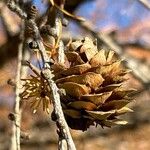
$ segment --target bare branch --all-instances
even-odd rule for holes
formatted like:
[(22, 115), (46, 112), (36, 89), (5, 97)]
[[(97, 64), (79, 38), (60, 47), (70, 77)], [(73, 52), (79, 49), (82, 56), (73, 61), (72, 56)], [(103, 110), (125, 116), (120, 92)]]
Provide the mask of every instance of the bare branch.
[[(20, 89), (21, 82), (21, 78), (26, 76), (27, 74), (27, 68), (22, 66), (22, 60), (28, 60), (30, 56), (29, 55), (28, 51), (25, 50), (24, 43), (24, 22), (22, 19), (22, 26), (20, 36), (20, 43), (18, 49), (18, 60), (17, 73), (16, 77), (15, 94), (15, 99), (14, 110), (15, 118), (13, 122), (12, 133), (11, 141), (11, 145), (10, 149), (13, 150), (20, 150), (20, 139), (21, 131), (20, 127), (21, 121), (21, 116), (22, 110), (20, 104), (20, 100), (21, 87)], [(23, 19), (26, 18), (26, 15), (17, 5), (16, 6), (14, 1), (10, 0), (8, 3), (8, 7)]]
[(43, 74), (45, 78), (48, 82), (51, 90), (52, 91), (52, 95), (53, 99), (52, 100), (54, 108), (54, 112), (56, 116), (57, 120), (56, 121), (58, 124), (59, 129), (62, 133), (63, 134), (66, 141), (67, 142), (68, 150), (74, 150), (76, 149), (70, 133), (68, 126), (64, 117), (64, 116), (61, 105), (59, 92), (57, 91), (59, 91), (56, 85), (52, 79), (52, 74), (50, 70), (50, 66), (49, 64), (50, 60), (48, 56), (47, 55), (45, 48), (42, 42), (39, 37), (40, 37), (40, 34), (38, 28), (36, 26), (32, 26), (35, 27), (36, 35), (39, 38), (37, 39), (36, 39), (38, 46), (40, 52), (44, 63), (44, 67)]
[(150, 2), (147, 0), (138, 0), (144, 7), (150, 10)]
[(13, 122), (12, 138), (11, 141), (11, 148), (9, 149), (14, 150), (20, 150), (20, 138), (21, 130), (20, 126), (21, 122), (22, 109), (20, 103), (21, 99), (20, 98), (21, 89), (22, 91), (23, 89), (22, 90), (20, 86), (21, 84), (21, 78), (26, 78), (27, 74), (27, 72), (28, 68), (26, 66), (22, 66), (22, 60), (26, 60), (26, 61), (30, 59), (30, 56), (29, 51), (26, 50), (24, 46), (24, 36), (23, 38), (24, 30), (24, 26), (21, 31), (22, 31), (21, 36), (20, 34), (21, 41), (18, 48), (18, 61), (17, 72), (15, 86), (15, 93), (16, 97), (14, 106), (15, 120)]
[[(65, 130), (65, 126), (67, 126), (67, 124), (64, 118), (63, 112), (60, 113), (63, 115), (63, 116), (59, 118), (59, 114), (56, 113), (61, 110), (62, 112), (62, 108), (58, 108), (62, 105), (61, 104), (57, 106), (57, 103), (56, 103), (53, 104), (57, 107), (53, 107), (57, 109), (58, 110), (54, 110), (56, 118), (58, 118), (57, 121), (58, 132), (57, 132), (59, 136), (58, 149), (61, 150), (66, 150), (68, 146), (68, 149), (76, 149), (74, 144), (72, 140), (68, 140), (68, 141), (67, 143), (65, 139), (71, 139), (72, 137), (71, 138), (70, 133), (68, 127), (66, 128), (66, 132)], [(58, 10), (56, 12), (55, 23), (55, 27), (57, 34), (57, 39), (55, 47), (57, 47), (58, 44), (58, 63), (64, 64), (65, 60), (64, 47), (63, 41), (60, 39), (62, 34), (62, 21), (64, 17), (63, 13)], [(64, 6), (65, 0), (62, 0), (60, 6), (63, 10)], [(58, 101), (56, 97), (55, 103), (56, 101)], [(50, 81), (48, 81), (49, 83), (50, 85)], [(61, 123), (64, 122), (64, 124)], [(54, 89), (57, 90), (59, 89)], [(68, 134), (63, 134), (66, 133)], [(70, 137), (68, 137), (69, 135)], [(60, 97), (59, 98), (60, 100)], [(61, 120), (62, 119), (64, 120)]]
[(58, 148), (58, 150), (66, 150), (67, 148), (66, 142), (65, 139), (59, 139)]
[[(43, 59), (44, 63), (44, 67), (43, 74), (45, 78), (48, 82), (51, 90), (52, 90), (52, 95), (53, 99), (52, 100), (54, 108), (54, 112), (56, 116), (57, 120), (56, 121), (58, 124), (59, 129), (62, 133), (63, 134), (66, 141), (67, 142), (68, 150), (74, 150), (76, 149), (70, 133), (68, 126), (64, 117), (64, 116), (61, 105), (59, 91), (56, 85), (52, 79), (52, 74), (50, 70), (50, 67), (49, 62), (50, 62), (49, 58), (46, 53), (45, 48), (42, 42), (42, 41), (37, 39), (38, 47)], [(39, 32), (37, 29), (37, 34), (38, 36)]]
[[(20, 85), (22, 84), (20, 84), (22, 65), (21, 65), (23, 50), (23, 41), (21, 41), (21, 42), (18, 49), (18, 64), (17, 69), (16, 82), (15, 97), (16, 95), (15, 102), (14, 110), (15, 114), (15, 118), (13, 126), (11, 142), (11, 148), (9, 149), (14, 150), (20, 150), (20, 128), (21, 116), (20, 101), (20, 95), (19, 97), (20, 91)], [(23, 34), (23, 33), (24, 32), (20, 33)]]
[[(55, 26), (57, 34), (57, 39), (59, 47), (58, 50), (58, 62), (63, 64), (65, 60), (64, 59), (64, 46), (62, 40), (60, 40), (60, 38), (62, 34), (62, 21), (64, 17), (63, 13), (57, 10), (56, 12), (57, 14), (56, 15), (55, 22)], [(62, 4), (61, 2), (60, 6), (63, 10), (64, 6), (65, 1), (62, 1)], [(57, 43), (56, 44), (57, 46)]]
[[(57, 122), (59, 126), (58, 126), (60, 131), (63, 133), (61, 134), (65, 136), (64, 137), (67, 143), (68, 149), (69, 150), (74, 150), (76, 149), (70, 133), (68, 126), (64, 117), (64, 116), (61, 105), (59, 91), (56, 85), (52, 79), (52, 74), (50, 70), (50, 66), (49, 64), (50, 60), (48, 56), (47, 55), (45, 48), (41, 40), (39, 39), (35, 40), (37, 41), (38, 47), (42, 57), (43, 58), (44, 66), (43, 74), (45, 78), (48, 82), (51, 90), (52, 91), (52, 95), (53, 99), (52, 100), (54, 108), (54, 112), (56, 116), (57, 120), (55, 121)], [(36, 35), (39, 35), (38, 38), (40, 35), (39, 32), (36, 27), (34, 31), (36, 30)]]
[(50, 87), (51, 87), (53, 99), (54, 111), (56, 118), (56, 122), (58, 123), (57, 127), (58, 126), (61, 133), (65, 139), (67, 143), (68, 149), (69, 150), (74, 150), (76, 149), (71, 136), (68, 126), (64, 117), (64, 116), (61, 105), (60, 100), (60, 96), (58, 92), (59, 91), (56, 85), (52, 79), (51, 80), (52, 76), (51, 71), (49, 69), (45, 69), (44, 71), (43, 69), (43, 74), (45, 78), (48, 82)]
[(14, 0), (8, 0), (8, 4), (7, 5), (9, 9), (17, 14), (20, 18), (25, 19), (27, 16), (25, 12), (18, 6), (16, 5)]

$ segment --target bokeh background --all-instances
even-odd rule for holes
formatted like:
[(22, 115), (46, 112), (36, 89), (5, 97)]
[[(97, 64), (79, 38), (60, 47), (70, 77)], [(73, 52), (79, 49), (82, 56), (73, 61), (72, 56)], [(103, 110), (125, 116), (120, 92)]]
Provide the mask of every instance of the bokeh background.
[[(150, 0), (146, 0), (146, 5), (139, 0), (72, 0), (74, 1), (67, 0), (66, 9), (70, 12), (86, 18), (86, 25), (70, 19), (68, 27), (64, 28), (64, 32), (62, 38), (66, 43), (71, 36), (75, 39), (89, 36), (98, 41), (98, 46), (101, 47), (115, 50), (120, 56), (126, 58), (126, 65), (134, 70), (130, 74), (128, 83), (130, 87), (136, 88), (138, 91), (134, 96), (134, 101), (129, 106), (135, 111), (124, 116), (129, 123), (128, 125), (102, 129), (101, 127), (92, 127), (87, 131), (84, 132), (71, 130), (72, 135), (78, 150), (92, 150), (90, 149), (99, 150), (150, 150), (150, 6)], [(17, 51), (20, 28), (20, 19), (15, 14), (8, 10), (5, 0), (0, 2), (0, 150), (5, 150), (9, 149), (12, 122), (8, 118), (8, 114), (13, 111), (13, 106), (15, 97), (14, 90), (11, 86), (7, 84), (8, 79), (12, 79), (16, 77), (17, 61)], [(22, 122), (22, 126), (21, 128), (22, 132), (28, 133), (30, 137), (28, 140), (22, 139), (21, 142), (21, 146), (22, 150), (40, 150), (57, 149), (57, 137), (55, 123), (50, 120), (50, 116), (40, 110), (35, 114), (33, 114), (26, 104), (23, 108)], [(39, 10), (39, 17), (44, 13), (47, 6), (46, 2), (41, 0), (33, 0), (33, 4), (37, 6)]]

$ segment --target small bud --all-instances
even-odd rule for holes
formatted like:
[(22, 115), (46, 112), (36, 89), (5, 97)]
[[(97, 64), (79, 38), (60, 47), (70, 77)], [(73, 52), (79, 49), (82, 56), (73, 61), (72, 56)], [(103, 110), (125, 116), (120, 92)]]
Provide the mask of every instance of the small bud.
[(8, 79), (7, 84), (12, 85), (10, 86), (15, 86), (16, 85), (14, 79)]
[(8, 118), (10, 119), (8, 120), (15, 121), (16, 118), (14, 113), (9, 113)]
[(38, 49), (38, 45), (36, 41), (31, 41), (33, 42), (29, 42), (28, 45), (30, 49)]
[(51, 113), (51, 118), (54, 122), (55, 120), (56, 122), (57, 118), (54, 111)]
[(69, 22), (69, 21), (65, 18), (62, 19), (62, 24), (64, 27), (68, 26)]
[(35, 20), (37, 15), (38, 11), (36, 7), (37, 6), (32, 5), (29, 9), (28, 14), (28, 19), (30, 19)]

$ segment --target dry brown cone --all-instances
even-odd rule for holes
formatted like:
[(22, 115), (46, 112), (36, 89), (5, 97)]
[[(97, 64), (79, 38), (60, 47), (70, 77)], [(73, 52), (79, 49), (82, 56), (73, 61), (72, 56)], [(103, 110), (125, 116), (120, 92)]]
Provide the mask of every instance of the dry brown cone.
[(121, 60), (117, 60), (114, 56), (114, 51), (109, 51), (107, 52), (103, 50), (98, 51), (96, 46), (92, 40), (86, 37), (84, 40), (72, 42), (69, 46), (68, 51), (65, 53), (70, 66), (61, 65), (56, 63), (52, 67), (54, 71), (54, 75), (55, 75), (54, 79), (56, 83), (60, 89), (65, 89), (67, 95), (62, 95), (61, 98), (62, 105), (66, 120), (70, 128), (85, 131), (91, 125), (98, 125), (109, 127), (119, 124), (125, 124), (128, 122), (118, 119), (118, 116), (128, 112), (131, 112), (132, 110), (125, 106), (133, 100), (129, 96), (130, 93), (133, 92), (133, 89), (127, 89), (123, 88), (124, 82), (126, 80), (124, 76), (125, 76), (128, 70), (124, 69), (121, 64)]
[[(131, 89), (124, 89), (124, 81), (126, 81), (125, 75), (129, 72), (128, 70), (123, 68), (121, 64), (122, 61), (114, 58), (114, 51), (109, 51), (107, 52), (103, 50), (98, 51), (97, 47), (91, 39), (85, 38), (84, 40), (72, 42), (68, 47), (68, 49), (64, 56), (66, 56), (64, 64), (59, 64), (56, 62), (57, 58), (54, 58), (55, 64), (50, 67), (53, 69), (54, 79), (58, 87), (65, 90), (65, 95), (63, 92), (61, 95), (61, 102), (66, 120), (70, 128), (85, 131), (91, 125), (98, 125), (109, 127), (119, 124), (125, 124), (128, 122), (118, 119), (118, 116), (128, 112), (132, 112), (132, 110), (125, 106), (133, 100), (128, 95), (135, 90)], [(24, 91), (20, 95), (23, 100), (29, 100), (32, 108), (34, 113), (42, 103), (43, 107), (43, 110), (49, 112), (49, 108), (51, 96), (50, 94), (51, 92), (47, 82), (41, 75), (41, 71), (34, 66), (28, 62), (25, 63), (34, 71), (35, 76), (31, 75), (28, 79), (23, 79), (24, 85)], [(52, 118), (56, 118), (55, 117), (52, 112)]]

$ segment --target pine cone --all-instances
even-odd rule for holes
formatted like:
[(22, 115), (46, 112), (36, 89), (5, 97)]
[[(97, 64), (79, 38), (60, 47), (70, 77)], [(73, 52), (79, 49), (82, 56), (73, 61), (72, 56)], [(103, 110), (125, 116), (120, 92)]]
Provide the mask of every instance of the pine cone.
[(52, 67), (54, 71), (54, 75), (55, 75), (54, 79), (56, 83), (60, 89), (65, 89), (67, 95), (61, 95), (61, 100), (64, 113), (67, 122), (70, 128), (85, 131), (91, 125), (99, 125), (103, 126), (110, 127), (117, 124), (125, 124), (128, 122), (118, 119), (118, 116), (123, 114), (127, 112), (131, 112), (132, 110), (125, 106), (132, 100), (129, 95), (134, 89), (126, 89), (123, 87), (125, 79), (125, 74), (129, 71), (122, 67), (121, 62), (123, 61), (114, 58), (114, 51), (109, 51), (107, 52), (103, 50), (98, 51), (97, 47), (91, 39), (85, 38), (84, 40), (72, 42), (69, 47), (67, 52), (65, 54), (67, 59), (69, 63), (69, 66), (62, 65), (58, 64), (54, 64)]

